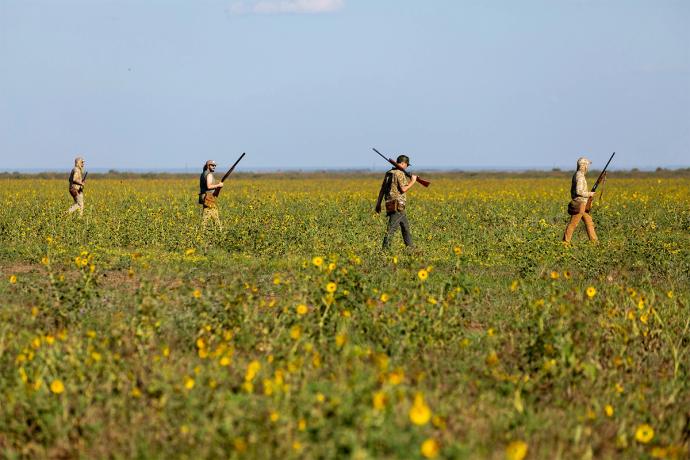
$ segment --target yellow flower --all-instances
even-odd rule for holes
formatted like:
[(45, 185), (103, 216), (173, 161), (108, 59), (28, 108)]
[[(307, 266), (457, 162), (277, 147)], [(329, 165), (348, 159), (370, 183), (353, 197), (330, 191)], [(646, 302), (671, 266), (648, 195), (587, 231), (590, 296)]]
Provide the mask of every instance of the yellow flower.
[(401, 368), (396, 370), (389, 373), (388, 380), (390, 384), (395, 386), (400, 384), (403, 382), (404, 378), (404, 372)]
[(645, 444), (649, 443), (653, 439), (654, 435), (654, 431), (652, 427), (645, 423), (646, 424), (641, 424), (636, 428), (635, 435), (635, 439), (639, 442)]
[(611, 405), (607, 404), (604, 408), (604, 411), (607, 417), (612, 417), (614, 413), (614, 409)]
[(198, 299), (199, 298), (200, 298), (202, 294), (200, 290), (199, 289), (195, 289), (192, 294), (193, 297)]
[(278, 421), (280, 417), (279, 413), (275, 411), (271, 411), (269, 417), (271, 421), (272, 422), (274, 423)]
[(420, 450), (421, 454), (426, 458), (436, 458), (439, 454), (440, 449), (437, 441), (432, 438), (427, 438), (422, 444)]
[(318, 267), (322, 266), (323, 262), (323, 258), (318, 256), (317, 256), (312, 259), (313, 266), (314, 265)]
[(374, 409), (379, 410), (381, 410), (385, 408), (386, 402), (386, 397), (384, 393), (385, 392), (379, 391), (373, 394), (373, 405)]
[(347, 335), (343, 334), (337, 334), (335, 338), (335, 342), (337, 347), (340, 348), (347, 342)]
[(325, 395), (319, 392), (320, 393), (317, 393), (315, 397), (316, 397), (317, 402), (322, 403), (324, 402), (326, 398)]
[(453, 249), (453, 251), (456, 256), (460, 256), (462, 253), (462, 247), (458, 246), (455, 246)]
[(275, 276), (273, 280), (273, 284), (276, 285), (280, 285), (281, 281), (281, 278), (279, 276)]
[(206, 346), (204, 339), (201, 337), (199, 337), (196, 341), (196, 345), (198, 349), (204, 349)]
[(331, 271), (335, 270), (336, 266), (337, 265), (333, 262), (329, 263), (328, 267), (327, 267), (329, 271)]
[(557, 271), (552, 271), (550, 274), (550, 278), (554, 280), (558, 279), (560, 275), (559, 274)]
[(428, 271), (424, 269), (420, 269), (422, 270), (419, 270), (417, 275), (418, 277), (421, 281), (425, 281), (428, 277)]
[(326, 286), (326, 291), (330, 293), (334, 293), (337, 289), (337, 284), (333, 282), (329, 282)]
[(674, 294), (672, 290), (669, 290), (667, 293), (667, 297), (670, 299), (672, 299), (674, 296)]
[(300, 338), (301, 334), (301, 327), (298, 325), (294, 326), (293, 326), (290, 331), (290, 336), (293, 340), (297, 340)]
[(571, 277), (571, 273), (568, 271), (564, 271), (563, 273), (563, 277), (566, 279), (570, 279)]
[(184, 386), (187, 390), (191, 390), (194, 386), (195, 385), (195, 381), (194, 379), (190, 377), (186, 377), (184, 381)]
[(131, 396), (135, 398), (137, 398), (141, 397), (142, 394), (139, 388), (137, 387), (133, 387), (131, 391)]
[(299, 304), (296, 308), (296, 311), (298, 315), (304, 315), (309, 312), (307, 305), (303, 304)]
[(657, 446), (653, 448), (652, 448), (650, 452), (651, 457), (657, 459), (663, 459), (669, 457), (669, 450), (665, 448)]
[(45, 257), (42, 257), (41, 262), (42, 265), (49, 265), (50, 261), (48, 257), (47, 256), (43, 256)]
[(523, 441), (517, 440), (510, 443), (506, 448), (505, 452), (507, 460), (522, 460), (526, 457), (528, 450), (528, 444)]
[(498, 355), (495, 351), (493, 351), (488, 354), (485, 360), (485, 361), (488, 366), (495, 366), (499, 361)]
[(516, 280), (514, 280), (511, 284), (510, 288), (511, 292), (515, 292), (517, 289), (519, 285), (518, 281)]
[(229, 357), (225, 356), (221, 358), (219, 362), (220, 366), (226, 367), (230, 365), (231, 361), (231, 360)]
[(298, 430), (301, 431), (305, 431), (307, 427), (306, 419), (302, 418), (298, 421)]
[(412, 406), (409, 411), (409, 417), (412, 423), (419, 425), (424, 425), (428, 423), (431, 418), (432, 414), (431, 410), (424, 400), (422, 393), (417, 393), (415, 396), (414, 402)]
[(245, 379), (248, 383), (254, 379), (261, 368), (261, 364), (257, 360), (253, 360), (255, 361), (250, 362), (248, 366), (246, 372)]
[(195, 249), (193, 248), (189, 248), (185, 250), (185, 256), (189, 256), (195, 253)]
[(13, 274), (14, 275), (10, 275), (9, 279), (9, 283), (12, 284), (16, 284), (17, 280), (17, 276)]
[(233, 441), (233, 446), (236, 451), (240, 453), (242, 453), (246, 451), (248, 446), (246, 442), (241, 438), (235, 438)]
[(586, 289), (586, 293), (587, 297), (591, 299), (592, 298), (595, 296), (597, 291), (595, 290), (597, 289), (592, 286), (590, 286)]
[(94, 360), (92, 361), (98, 362), (100, 361), (102, 357), (100, 353), (94, 351), (94, 352), (91, 353), (91, 358)]
[(60, 394), (64, 392), (65, 388), (61, 380), (57, 379), (51, 382), (50, 387), (51, 392), (55, 394)]
[(390, 298), (388, 294), (384, 292), (384, 293), (381, 294), (380, 299), (384, 303), (388, 301), (389, 299)]

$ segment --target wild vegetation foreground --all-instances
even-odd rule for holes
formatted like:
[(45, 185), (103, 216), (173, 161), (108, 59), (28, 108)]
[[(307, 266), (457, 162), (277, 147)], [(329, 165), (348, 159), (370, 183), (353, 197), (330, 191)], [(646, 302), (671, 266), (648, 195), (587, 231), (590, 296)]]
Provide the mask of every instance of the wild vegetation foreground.
[(406, 251), (398, 234), (389, 253), (380, 250), (385, 224), (372, 210), (381, 178), (335, 175), (232, 177), (219, 201), (223, 229), (201, 229), (195, 178), (89, 177), (83, 218), (64, 215), (71, 202), (65, 179), (5, 178), (0, 181), (0, 453), (5, 458), (513, 458), (687, 458), (690, 453), (690, 176), (654, 174), (609, 179), (592, 213), (601, 243), (592, 246), (579, 228), (570, 247), (560, 242), (567, 219), (570, 177), (471, 176), (447, 174), (433, 179), (432, 187), (410, 191), (408, 214), (417, 250)]

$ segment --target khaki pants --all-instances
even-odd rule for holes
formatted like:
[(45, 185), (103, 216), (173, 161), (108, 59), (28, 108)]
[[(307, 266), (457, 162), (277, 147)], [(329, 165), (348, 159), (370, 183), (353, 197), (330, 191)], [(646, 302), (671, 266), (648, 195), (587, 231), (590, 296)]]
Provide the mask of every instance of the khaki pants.
[(202, 213), (202, 225), (205, 229), (207, 227), (210, 221), (211, 221), (221, 229), (222, 229), (222, 225), (219, 216), (219, 212), (217, 207), (215, 206), (208, 207), (204, 206)]
[(594, 227), (593, 221), (590, 215), (585, 212), (586, 203), (582, 203), (579, 213), (571, 215), (571, 219), (567, 226), (564, 234), (563, 241), (570, 242), (573, 234), (580, 220), (584, 221), (586, 230), (590, 241), (597, 241), (597, 236)]
[(70, 193), (74, 200), (74, 204), (68, 209), (68, 213), (70, 214), (79, 209), (79, 216), (83, 215), (84, 207), (84, 198), (83, 191), (70, 190)]

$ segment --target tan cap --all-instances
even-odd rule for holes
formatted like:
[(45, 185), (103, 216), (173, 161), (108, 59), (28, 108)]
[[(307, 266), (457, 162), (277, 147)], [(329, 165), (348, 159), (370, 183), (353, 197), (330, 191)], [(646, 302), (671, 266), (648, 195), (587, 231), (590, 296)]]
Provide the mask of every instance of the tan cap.
[(74, 162), (75, 166), (76, 164), (77, 166), (80, 161), (84, 161), (84, 158), (80, 156), (76, 156), (78, 157), (75, 157)]
[(215, 166), (216, 164), (217, 163), (213, 160), (209, 160), (205, 163), (205, 167), (206, 165), (207, 167), (212, 165)]

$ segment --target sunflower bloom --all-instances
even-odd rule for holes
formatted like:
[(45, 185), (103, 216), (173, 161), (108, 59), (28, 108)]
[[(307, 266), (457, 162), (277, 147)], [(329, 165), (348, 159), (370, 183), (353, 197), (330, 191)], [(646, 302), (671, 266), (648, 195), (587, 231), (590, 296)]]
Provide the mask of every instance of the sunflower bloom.
[(526, 457), (528, 450), (528, 444), (523, 441), (517, 440), (510, 443), (506, 448), (505, 452), (507, 460), (522, 460)]
[(636, 428), (635, 435), (635, 439), (639, 442), (643, 444), (647, 444), (652, 440), (654, 436), (654, 432), (653, 428), (649, 425), (645, 423), (646, 424), (641, 424)]
[(409, 411), (409, 417), (412, 423), (416, 424), (421, 426), (426, 424), (430, 421), (432, 414), (431, 410), (426, 403), (422, 394), (418, 392), (415, 396), (414, 402), (412, 406)]
[(385, 408), (386, 402), (386, 397), (384, 392), (380, 391), (379, 391), (375, 393), (374, 394), (372, 400), (373, 405), (374, 409), (379, 411)]
[(436, 440), (432, 438), (428, 438), (421, 444), (420, 451), (423, 456), (430, 459), (438, 457), (440, 449), (438, 444)]
[(595, 287), (591, 286), (590, 286), (586, 289), (586, 293), (587, 297), (591, 299), (596, 295), (597, 291)]
[(334, 293), (337, 289), (337, 284), (333, 282), (329, 282), (326, 286), (326, 291), (329, 293)]
[(423, 269), (419, 270), (417, 275), (418, 277), (421, 281), (425, 281), (428, 277), (429, 275), (427, 270)]
[(64, 385), (61, 380), (57, 379), (51, 382), (50, 387), (50, 391), (55, 394), (59, 394), (63, 393), (65, 389)]

